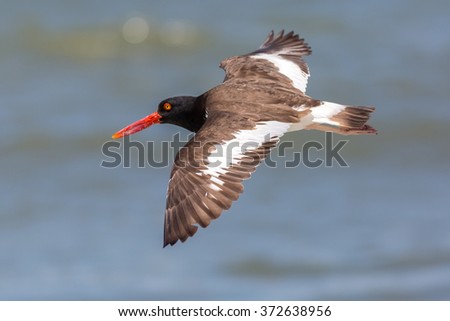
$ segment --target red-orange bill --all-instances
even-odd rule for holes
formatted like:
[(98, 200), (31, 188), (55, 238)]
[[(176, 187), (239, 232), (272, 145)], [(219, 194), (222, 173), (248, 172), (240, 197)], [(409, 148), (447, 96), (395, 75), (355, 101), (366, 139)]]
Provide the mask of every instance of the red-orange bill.
[(154, 124), (156, 124), (160, 123), (160, 120), (161, 116), (156, 112), (153, 113), (129, 125), (112, 135), (112, 138), (115, 139), (130, 135), (140, 131)]

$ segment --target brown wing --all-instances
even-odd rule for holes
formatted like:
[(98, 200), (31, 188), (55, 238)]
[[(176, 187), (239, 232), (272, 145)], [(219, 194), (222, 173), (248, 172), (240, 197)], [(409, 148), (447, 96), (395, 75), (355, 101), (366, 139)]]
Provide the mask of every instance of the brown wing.
[(248, 54), (239, 56), (231, 57), (222, 61), (219, 66), (227, 73), (224, 81), (235, 78), (240, 78), (250, 80), (255, 77), (269, 79), (279, 83), (284, 81), (304, 93), (306, 90), (307, 81), (309, 77), (309, 69), (303, 57), (311, 54), (311, 49), (307, 43), (292, 31), (285, 35), (284, 30), (275, 36), (273, 31), (269, 34), (267, 38), (260, 48)]
[(164, 246), (173, 245), (179, 240), (183, 242), (189, 237), (195, 234), (199, 226), (206, 227), (215, 219), (219, 217), (224, 209), (229, 209), (233, 201), (237, 200), (243, 189), (243, 180), (249, 178), (251, 174), (276, 144), (278, 140), (289, 127), (290, 124), (276, 121), (260, 122), (231, 113), (221, 112), (212, 113), (203, 127), (179, 152), (175, 160), (171, 173), (167, 195), (164, 229)]

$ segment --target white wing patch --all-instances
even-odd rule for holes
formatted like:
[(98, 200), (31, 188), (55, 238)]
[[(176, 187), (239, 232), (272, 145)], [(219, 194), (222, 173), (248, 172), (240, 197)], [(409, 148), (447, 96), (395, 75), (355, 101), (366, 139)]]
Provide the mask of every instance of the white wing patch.
[(286, 132), (287, 132), (291, 124), (275, 121), (259, 122), (252, 130), (241, 130), (235, 133), (234, 138), (221, 144), (215, 145), (215, 151), (214, 149), (207, 159), (208, 163), (207, 169), (202, 170), (202, 174), (211, 175), (211, 183), (216, 184), (218, 189), (224, 183), (218, 178), (220, 174), (225, 174), (230, 166), (238, 164), (245, 155), (246, 152), (249, 152), (258, 148), (265, 142), (269, 142), (281, 137)]
[[(343, 111), (347, 107), (340, 104), (329, 102), (323, 102), (318, 106), (314, 107), (310, 107), (311, 113), (301, 119), (300, 122), (292, 124), (290, 128), (289, 127), (289, 132), (294, 131), (305, 129), (310, 125), (313, 125), (314, 123), (319, 124), (335, 126), (339, 126), (340, 124), (339, 122), (331, 120), (333, 117)], [(294, 109), (302, 111), (307, 108), (303, 106), (299, 106)]]
[[(305, 73), (298, 65), (293, 62), (289, 60), (284, 58), (278, 54), (269, 54), (262, 53), (254, 55), (250, 56), (256, 59), (264, 59), (270, 62), (275, 65), (278, 69), (280, 73), (289, 78), (292, 82), (294, 87), (305, 93), (309, 76), (309, 73)], [(282, 54), (284, 52), (278, 52)]]

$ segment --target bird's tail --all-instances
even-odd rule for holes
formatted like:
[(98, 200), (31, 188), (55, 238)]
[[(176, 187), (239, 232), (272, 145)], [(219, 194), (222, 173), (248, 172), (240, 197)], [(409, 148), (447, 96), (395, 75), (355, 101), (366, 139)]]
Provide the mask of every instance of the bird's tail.
[(377, 134), (377, 130), (366, 123), (369, 120), (370, 114), (376, 109), (372, 107), (358, 106), (347, 106), (329, 102), (321, 102), (320, 105), (308, 108), (300, 107), (301, 119), (299, 123), (292, 125), (290, 131), (302, 129), (311, 129), (337, 133), (345, 135)]

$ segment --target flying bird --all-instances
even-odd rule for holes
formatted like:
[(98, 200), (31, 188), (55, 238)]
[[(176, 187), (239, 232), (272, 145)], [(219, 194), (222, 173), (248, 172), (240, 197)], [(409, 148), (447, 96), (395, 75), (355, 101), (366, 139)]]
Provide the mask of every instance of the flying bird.
[(173, 245), (179, 240), (183, 242), (196, 233), (199, 226), (205, 228), (225, 210), (229, 209), (243, 191), (243, 180), (248, 179), (285, 133), (293, 131), (313, 129), (347, 135), (375, 134), (377, 130), (366, 124), (374, 108), (370, 107), (344, 105), (315, 99), (306, 95), (306, 88), (310, 73), (304, 57), (311, 54), (311, 49), (305, 41), (292, 31), (285, 34), (284, 30), (276, 35), (272, 31), (258, 49), (250, 53), (225, 59), (220, 64), (226, 75), (222, 83), (199, 96), (180, 96), (168, 98), (159, 103), (157, 111), (131, 124), (113, 135), (114, 139), (135, 133), (154, 124), (166, 123), (180, 126), (195, 133), (194, 137), (179, 151), (175, 158), (168, 185), (164, 225), (164, 239), (163, 246)]

